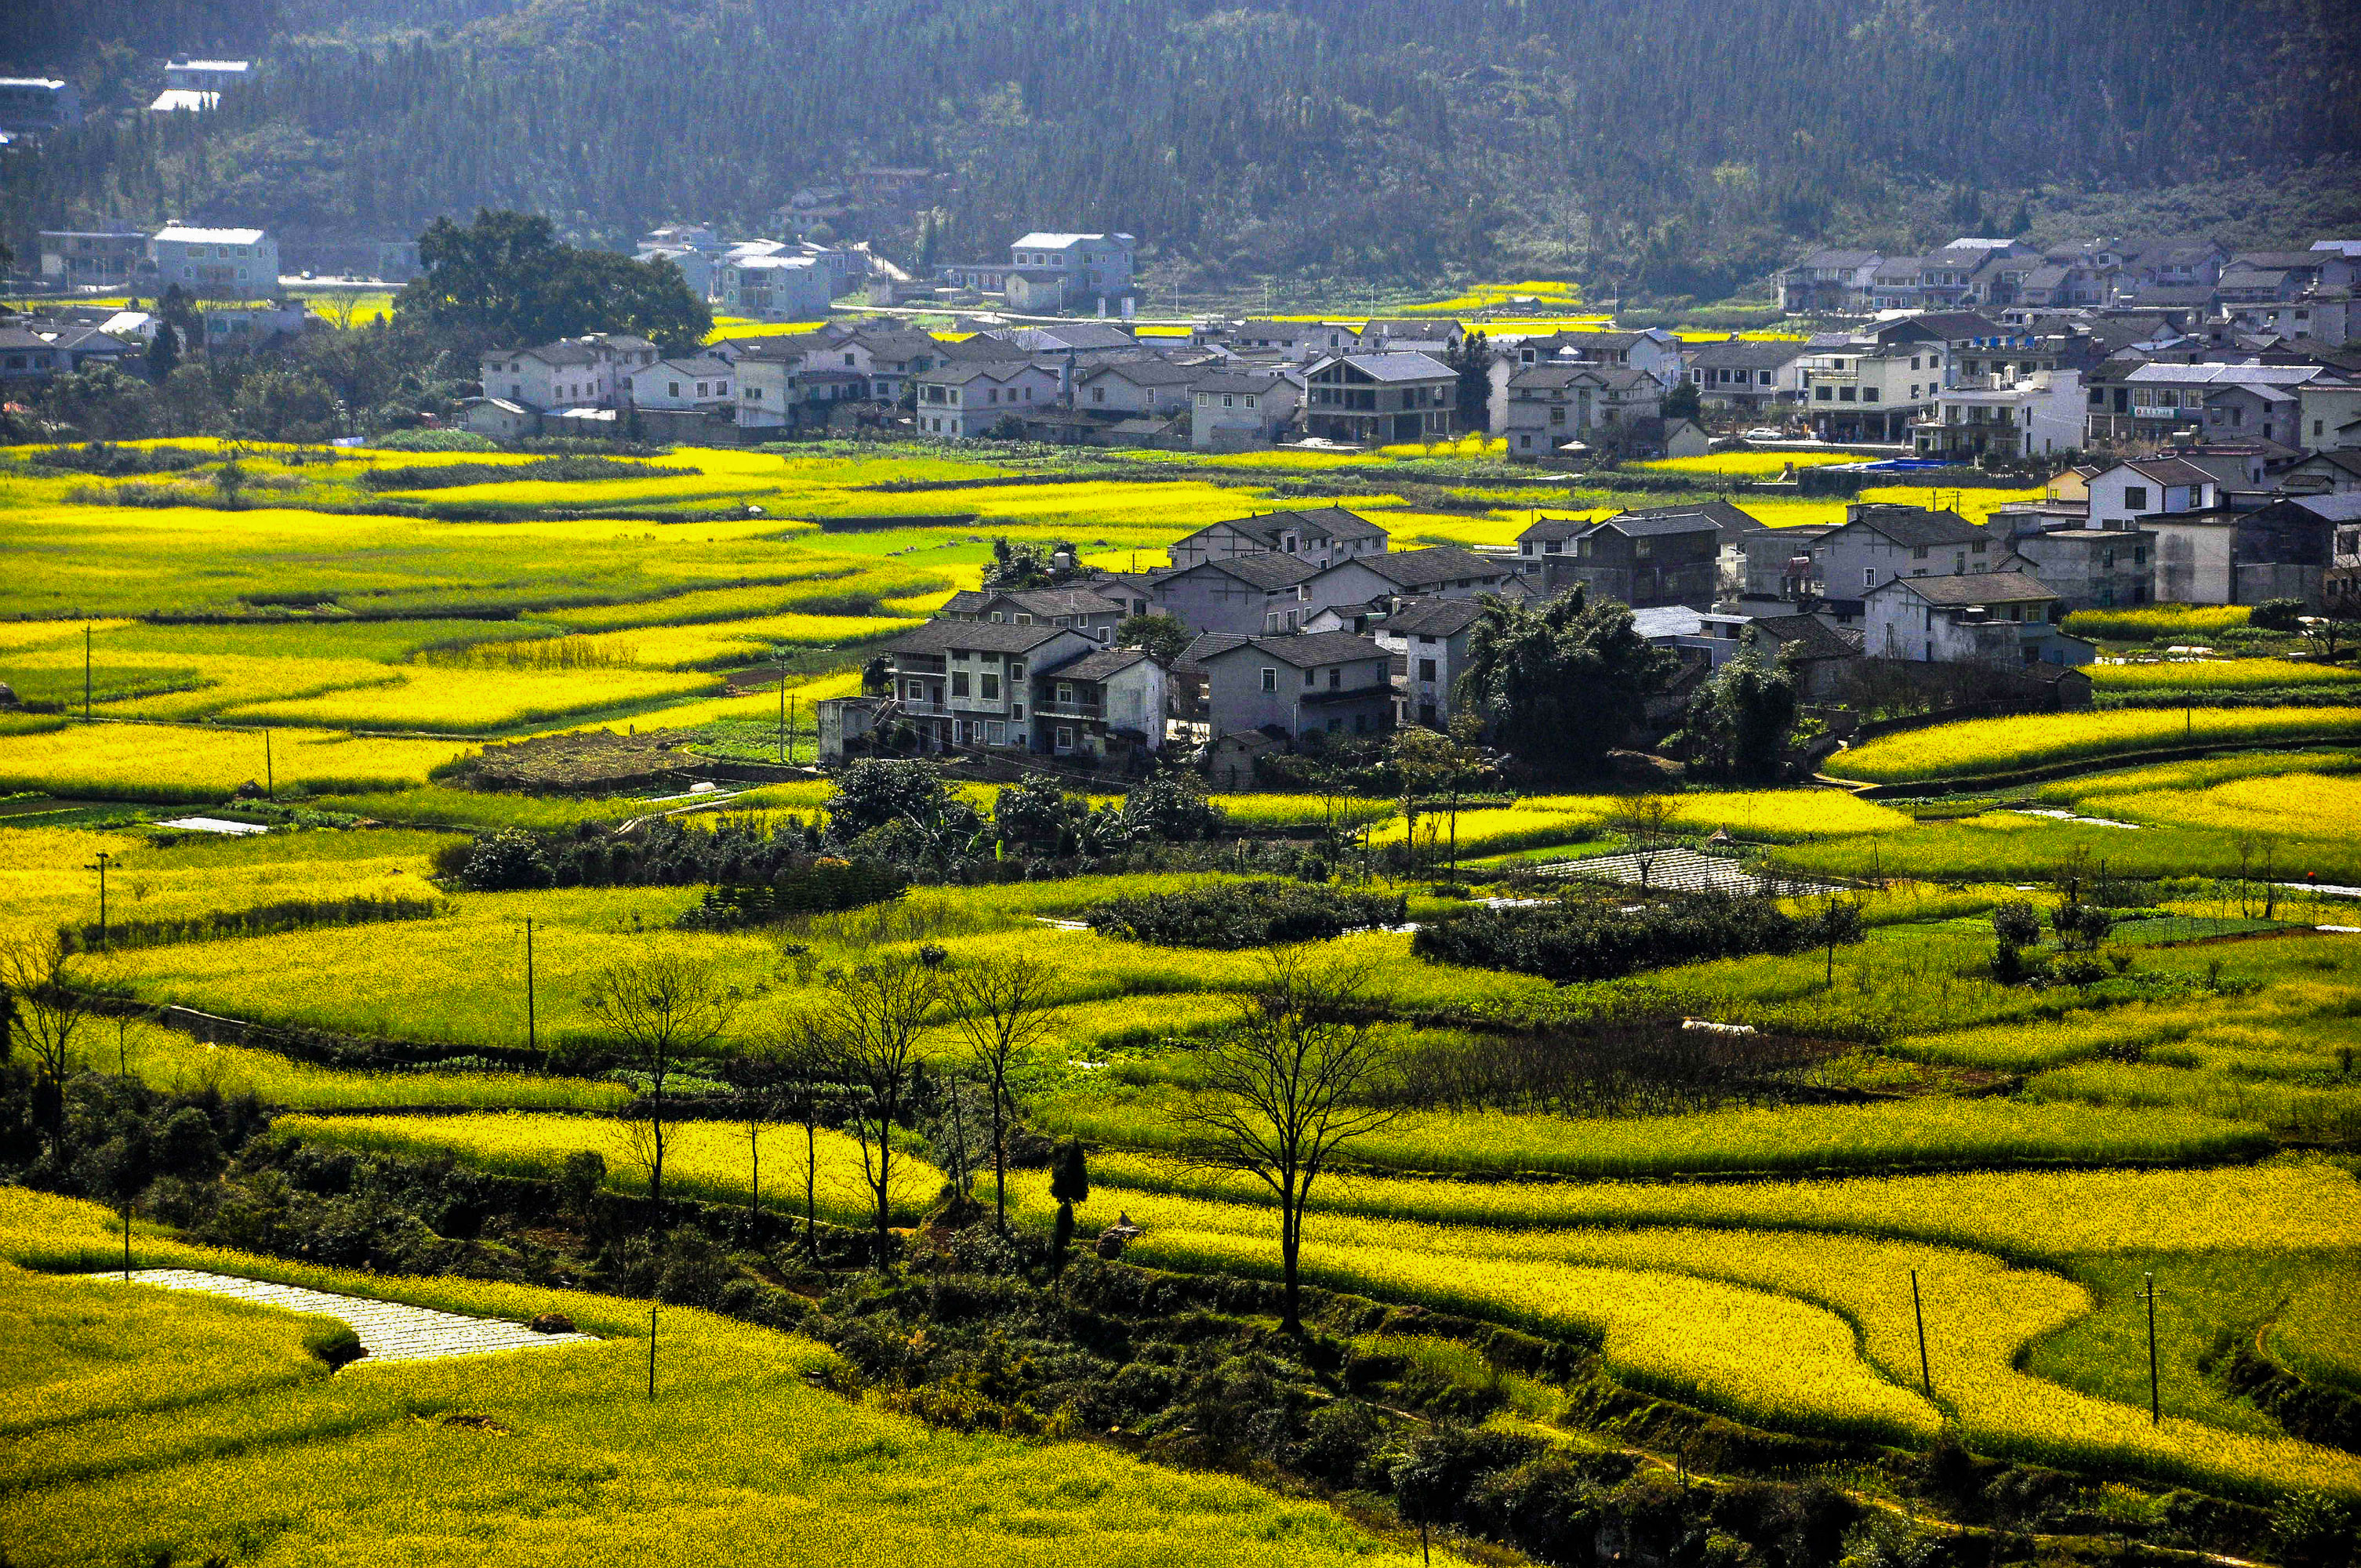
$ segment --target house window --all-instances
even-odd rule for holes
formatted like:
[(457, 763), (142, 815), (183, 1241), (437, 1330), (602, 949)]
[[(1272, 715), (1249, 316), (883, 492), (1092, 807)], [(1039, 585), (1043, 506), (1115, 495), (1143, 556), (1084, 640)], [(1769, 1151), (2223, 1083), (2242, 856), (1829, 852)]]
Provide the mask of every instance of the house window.
[(980, 674), (980, 695), (983, 700), (998, 700), (1000, 696), (1000, 682), (997, 674), (986, 672)]
[(910, 700), (922, 700), (924, 696), (924, 687), (921, 682), (912, 680), (906, 683), (906, 697)]
[(1075, 702), (1073, 686), (1070, 684), (1060, 683), (1056, 686), (1056, 702), (1061, 706), (1071, 706)]
[(1024, 678), (1025, 667), (1021, 660), (1010, 659), (1007, 668), (1008, 676), (1012, 683), (1018, 682)]
[(1312, 687), (1315, 684), (1316, 671), (1307, 668), (1302, 673), (1302, 683), (1305, 687)]
[(1006, 728), (1005, 721), (990, 721), (984, 726), (990, 744), (996, 745), (1005, 744)]
[(951, 674), (951, 695), (955, 697), (965, 697), (970, 695), (971, 684), (969, 672), (956, 671)]
[(1433, 682), (1437, 677), (1437, 661), (1431, 658), (1422, 658), (1418, 663), (1418, 678), (1423, 682)]
[(1071, 751), (1074, 746), (1074, 731), (1072, 727), (1057, 727), (1055, 733), (1055, 746), (1060, 751)]
[(1265, 666), (1260, 669), (1260, 679), (1261, 690), (1266, 693), (1275, 693), (1277, 689), (1277, 668)]
[(1246, 394), (1244, 400), (1244, 406), (1250, 410), (1257, 407), (1257, 395)]
[(680, 383), (676, 381), (668, 382), (668, 396), (675, 399), (680, 396)]
[(2127, 509), (2136, 510), (2145, 510), (2147, 504), (2147, 493), (2145, 487), (2127, 487), (2125, 491), (2125, 503)]
[(1331, 691), (1341, 689), (1342, 667), (1334, 667), (1328, 671), (1328, 686)]
[(1876, 583), (1876, 572), (1874, 567), (1863, 569), (1863, 588), (1873, 587)]

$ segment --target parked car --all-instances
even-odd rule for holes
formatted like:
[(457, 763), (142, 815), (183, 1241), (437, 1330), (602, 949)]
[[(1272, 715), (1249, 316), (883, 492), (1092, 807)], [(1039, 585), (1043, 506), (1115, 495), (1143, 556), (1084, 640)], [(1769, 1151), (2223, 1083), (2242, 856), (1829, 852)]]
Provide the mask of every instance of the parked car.
[(1770, 441), (1784, 439), (1784, 433), (1782, 430), (1772, 427), (1754, 427), (1742, 433), (1741, 439), (1752, 441)]

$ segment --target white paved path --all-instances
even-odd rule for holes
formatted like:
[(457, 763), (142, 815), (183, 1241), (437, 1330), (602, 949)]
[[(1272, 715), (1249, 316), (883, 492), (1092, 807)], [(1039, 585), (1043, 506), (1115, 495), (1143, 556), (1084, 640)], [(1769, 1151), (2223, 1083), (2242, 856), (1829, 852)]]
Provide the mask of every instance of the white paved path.
[[(539, 1333), (513, 1321), (468, 1317), (415, 1307), (202, 1271), (177, 1269), (133, 1270), (131, 1281), (174, 1289), (203, 1291), (306, 1313), (327, 1315), (353, 1327), (369, 1361), (384, 1362), (423, 1360), (594, 1342), (597, 1337), (578, 1332)], [(85, 1277), (120, 1282), (124, 1276), (119, 1272)]]

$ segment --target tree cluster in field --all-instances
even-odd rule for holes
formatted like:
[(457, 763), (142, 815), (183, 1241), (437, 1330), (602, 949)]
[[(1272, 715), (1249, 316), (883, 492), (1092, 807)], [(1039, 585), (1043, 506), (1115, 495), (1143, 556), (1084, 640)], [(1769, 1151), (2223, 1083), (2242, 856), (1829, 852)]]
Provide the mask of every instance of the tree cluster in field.
[(1422, 1032), (1391, 1057), (1379, 1091), (1385, 1102), (1428, 1110), (1515, 1112), (1575, 1116), (1615, 1116), (1688, 1113), (1733, 1104), (1784, 1103), (1814, 1097), (1810, 1070), (1839, 1047), (1829, 1042), (1769, 1034), (1683, 1029), (1678, 1018), (1603, 1020), (1530, 1032), (1466, 1036), (1447, 1032)]
[(259, 936), (304, 929), (433, 918), (449, 907), (443, 899), (363, 894), (345, 897), (288, 900), (236, 910), (210, 910), (185, 916), (110, 920), (103, 927), (94, 921), (59, 927), (60, 938), (71, 951), (116, 950)]
[(631, 835), (617, 834), (605, 824), (588, 823), (552, 833), (511, 827), (439, 851), (435, 870), (477, 892), (557, 887), (719, 883), (764, 884), (813, 870), (824, 848), (817, 832), (791, 817), (783, 825), (758, 817), (724, 814), (708, 829), (664, 817), (643, 824)]
[(1467, 666), (1455, 686), (1455, 702), (1482, 717), (1484, 736), (1527, 765), (1596, 773), (1609, 750), (1626, 743), (1645, 721), (1648, 701), (1661, 691), (1678, 665), (1673, 655), (1646, 642), (1635, 630), (1630, 607), (1609, 598), (1592, 602), (1580, 586), (1533, 607), (1489, 597), (1469, 631)]
[(1574, 896), (1549, 906), (1454, 911), (1423, 927), (1413, 937), (1412, 952), (1430, 960), (1534, 974), (1558, 983), (1613, 979), (1648, 968), (1757, 954), (1791, 954), (1859, 942), (1863, 932), (1857, 904), (1833, 899), (1823, 911), (1803, 916), (1787, 915), (1770, 896), (1702, 893), (1666, 897), (1630, 911), (1613, 897)]
[(1665, 751), (1683, 760), (1693, 776), (1740, 783), (1763, 784), (1778, 782), (1789, 774), (1788, 748), (1797, 718), (1797, 680), (1792, 664), (1781, 656), (1766, 659), (1752, 644), (1715, 672), (1690, 698), (1679, 729), (1664, 742)]
[(1216, 883), (1173, 893), (1123, 896), (1092, 905), (1082, 919), (1098, 933), (1157, 945), (1235, 950), (1282, 943), (1328, 939), (1359, 928), (1400, 926), (1407, 921), (1407, 895), (1356, 893), (1323, 884), (1264, 881)]

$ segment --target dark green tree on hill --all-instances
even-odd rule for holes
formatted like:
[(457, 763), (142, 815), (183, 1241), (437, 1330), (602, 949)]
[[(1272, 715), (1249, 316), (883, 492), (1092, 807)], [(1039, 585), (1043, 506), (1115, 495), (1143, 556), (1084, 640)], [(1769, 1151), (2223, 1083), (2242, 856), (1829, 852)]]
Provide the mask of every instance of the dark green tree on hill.
[(395, 301), (396, 313), (417, 313), (442, 343), (466, 351), (537, 344), (593, 332), (627, 333), (648, 338), (669, 355), (691, 352), (712, 328), (710, 310), (692, 294), (678, 269), (666, 259), (642, 263), (615, 253), (576, 248), (559, 242), (548, 217), (485, 208), (465, 228), (445, 216), (434, 220), (418, 238), (424, 274), (405, 286)]

